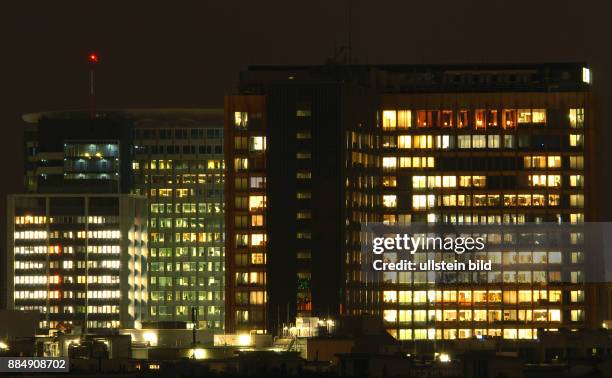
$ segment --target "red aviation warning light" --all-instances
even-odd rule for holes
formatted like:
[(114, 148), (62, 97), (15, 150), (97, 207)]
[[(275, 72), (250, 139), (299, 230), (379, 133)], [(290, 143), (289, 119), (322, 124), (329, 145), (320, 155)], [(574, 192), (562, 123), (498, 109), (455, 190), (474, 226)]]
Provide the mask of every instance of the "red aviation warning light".
[(88, 59), (91, 64), (95, 64), (99, 62), (99, 57), (97, 53), (93, 52), (89, 54)]

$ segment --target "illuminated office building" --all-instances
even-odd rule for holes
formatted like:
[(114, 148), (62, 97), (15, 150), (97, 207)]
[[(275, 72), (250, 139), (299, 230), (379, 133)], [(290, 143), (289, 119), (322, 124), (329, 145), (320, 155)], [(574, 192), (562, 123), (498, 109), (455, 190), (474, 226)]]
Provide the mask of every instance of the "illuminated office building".
[[(143, 302), (148, 306), (141, 319), (156, 322), (171, 321), (190, 321), (193, 307), (198, 310), (198, 327), (219, 330), (223, 329), (224, 285), (223, 174), (222, 111), (202, 109), (128, 109), (122, 110), (99, 111), (94, 121), (89, 120), (89, 113), (76, 111), (37, 113), (25, 115), (23, 119), (32, 124), (26, 130), (26, 185), (28, 193), (77, 193), (84, 194), (113, 193), (143, 198), (147, 203), (142, 213), (147, 219), (147, 262), (142, 271), (147, 273), (145, 277), (148, 297)], [(120, 255), (132, 253), (130, 249), (121, 249)], [(83, 209), (75, 209), (75, 216), (82, 216)]]
[[(583, 251), (534, 250), (486, 256), (498, 267), (483, 278), (458, 273), (454, 285), (442, 286), (417, 273), (391, 274), (383, 283), (367, 283), (360, 262), (361, 223), (409, 224), (422, 223), (469, 224), (515, 224), (553, 222), (575, 224), (597, 219), (593, 157), (594, 124), (591, 110), (590, 71), (583, 63), (514, 65), (252, 67), (242, 73), (238, 94), (226, 97), (226, 233), (227, 266), (226, 329), (272, 331), (301, 315), (334, 316), (341, 314), (377, 313), (383, 317), (389, 333), (402, 340), (457, 339), (488, 335), (512, 339), (535, 339), (538, 328), (554, 329), (599, 326), (595, 299), (585, 281), (584, 265), (597, 263), (598, 256), (585, 256)], [(541, 266), (535, 270), (521, 270), (521, 264)]]
[(135, 191), (149, 197), (149, 289), (150, 293), (149, 320), (154, 321), (190, 321), (192, 308), (197, 308), (199, 327), (220, 331), (223, 327), (224, 305), (224, 232), (223, 203), (223, 114), (221, 110), (195, 109), (162, 109), (156, 110), (131, 111), (135, 126), (135, 156), (133, 164)]
[(147, 307), (146, 260), (147, 252), (146, 217), (147, 203), (145, 198), (127, 194), (25, 194), (8, 196), (8, 245), (11, 252), (8, 256), (8, 303), (11, 308), (19, 310), (38, 310), (41, 314), (40, 329), (79, 329), (91, 332), (104, 332), (108, 329), (139, 327), (146, 315)]

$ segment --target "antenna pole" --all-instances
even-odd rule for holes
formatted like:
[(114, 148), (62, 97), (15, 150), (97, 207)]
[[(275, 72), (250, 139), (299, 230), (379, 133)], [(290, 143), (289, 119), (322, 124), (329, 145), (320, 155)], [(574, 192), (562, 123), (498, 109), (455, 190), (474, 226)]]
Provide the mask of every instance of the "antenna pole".
[(94, 81), (95, 67), (99, 60), (99, 56), (93, 52), (89, 54), (88, 58), (90, 65), (90, 116), (92, 120), (95, 119), (95, 100)]

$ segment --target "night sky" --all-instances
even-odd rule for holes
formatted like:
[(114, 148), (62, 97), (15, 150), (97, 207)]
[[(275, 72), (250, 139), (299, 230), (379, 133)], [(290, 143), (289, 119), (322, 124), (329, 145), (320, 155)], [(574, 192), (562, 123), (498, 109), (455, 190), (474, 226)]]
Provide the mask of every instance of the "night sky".
[[(320, 64), (347, 40), (347, 0), (271, 1), (228, 0), (174, 1), (46, 1), (0, 0), (0, 125), (2, 129), (0, 156), (4, 169), (0, 183), (0, 251), (4, 251), (5, 194), (23, 190), (22, 114), (35, 111), (80, 108), (88, 107), (88, 74), (87, 55), (92, 49), (99, 52), (101, 61), (97, 75), (97, 103), (99, 108), (118, 107), (222, 107), (224, 95), (233, 92), (240, 70), (251, 64)], [(600, 124), (604, 130), (610, 118), (601, 110), (612, 109), (611, 40), (611, 4), (602, 0), (530, 0), (477, 0), (377, 1), (353, 0), (352, 35), (354, 56), (359, 63), (477, 63), (571, 61), (588, 61), (593, 69), (595, 91), (600, 101)], [(608, 148), (604, 159), (608, 161), (601, 173), (609, 172), (612, 154)], [(611, 132), (605, 129), (600, 139), (603, 145), (610, 138)], [(610, 201), (601, 205), (610, 210)]]

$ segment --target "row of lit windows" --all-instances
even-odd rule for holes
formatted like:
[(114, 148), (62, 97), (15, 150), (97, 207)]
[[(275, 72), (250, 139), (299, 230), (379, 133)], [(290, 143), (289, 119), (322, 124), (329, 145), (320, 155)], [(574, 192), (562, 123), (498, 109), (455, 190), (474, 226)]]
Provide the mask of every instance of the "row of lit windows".
[(15, 261), (14, 264), (14, 269), (17, 270), (34, 270), (43, 269), (45, 268), (45, 264), (44, 262), (34, 261)]
[[(526, 215), (521, 213), (485, 214), (457, 213), (449, 213), (437, 214), (435, 213), (427, 214), (427, 222), (441, 222), (449, 224), (465, 225), (488, 224), (522, 224), (526, 223)], [(412, 214), (383, 214), (383, 223), (388, 224), (409, 224), (412, 218)], [(568, 221), (572, 224), (584, 223), (584, 213), (571, 213), (568, 217), (564, 218), (559, 214), (555, 214), (556, 222)], [(535, 217), (534, 221), (539, 222), (543, 221), (543, 217)], [(356, 221), (359, 221), (360, 217), (355, 217)]]
[(222, 212), (223, 204), (219, 202), (208, 202), (206, 203), (152, 203), (150, 206), (151, 213), (170, 214), (174, 213), (177, 214), (185, 213), (189, 214), (193, 213), (208, 214), (217, 214)]
[(507, 321), (514, 322), (518, 321), (555, 322), (561, 322), (561, 309), (522, 309), (518, 310), (514, 309), (494, 310), (452, 310), (383, 310), (383, 320), (388, 323), (429, 322), (469, 322), (473, 321), (478, 322), (492, 322)]
[(15, 246), (14, 249), (14, 253), (17, 255), (42, 254), (47, 254), (48, 250), (47, 246)]
[(159, 189), (150, 189), (150, 196), (168, 197), (172, 197), (174, 192), (175, 197), (180, 198), (184, 198), (192, 196), (195, 196), (195, 189), (191, 188), (186, 188), (168, 189), (161, 188)]
[(219, 291), (177, 291), (176, 294), (171, 291), (152, 291), (150, 297), (152, 302), (175, 301), (219, 301), (223, 300), (223, 292)]
[(117, 299), (121, 298), (121, 294), (119, 290), (89, 290), (87, 293), (87, 297), (93, 299)]
[[(170, 316), (174, 315), (179, 316), (189, 316), (190, 312), (189, 308), (192, 306), (150, 306), (150, 316)], [(198, 306), (198, 313), (202, 316), (221, 316), (221, 308), (218, 306)], [(221, 321), (216, 321), (214, 322), (210, 322), (207, 324), (214, 324), (216, 329), (221, 327)]]
[[(462, 149), (497, 149), (502, 148), (511, 149), (516, 147), (516, 135), (458, 135), (456, 139), (457, 143), (455, 145), (455, 136), (447, 135), (401, 135), (397, 136), (383, 136), (382, 148), (417, 149), (455, 149), (455, 147)], [(569, 134), (569, 147), (582, 147), (584, 144), (584, 138), (583, 134)], [(519, 148), (526, 148), (530, 147), (530, 135), (520, 135), (518, 139)], [(364, 159), (360, 157), (358, 162), (367, 163)], [(371, 156), (364, 153), (363, 156)], [(246, 165), (243, 169), (247, 169)]]
[[(412, 210), (419, 210), (430, 209), (438, 207), (498, 207), (502, 205), (505, 207), (535, 207), (560, 206), (560, 195), (556, 194), (504, 194), (503, 196), (499, 194), (449, 195), (439, 195), (429, 194), (427, 195), (412, 195)], [(571, 194), (569, 197), (569, 203), (570, 207), (580, 208), (584, 207), (584, 194)], [(397, 194), (382, 195), (382, 203), (385, 208), (397, 208)]]
[(46, 299), (51, 296), (50, 295), (46, 290), (30, 290), (24, 291), (20, 290), (16, 290), (14, 293), (14, 298), (17, 299)]
[(103, 269), (119, 269), (122, 263), (118, 260), (101, 260), (97, 261), (93, 260), (94, 261), (90, 260), (87, 263), (89, 268), (93, 268), (94, 269), (98, 268)]
[(15, 284), (47, 284), (48, 281), (47, 276), (15, 276), (14, 281)]
[(90, 320), (86, 322), (89, 329), (104, 328), (104, 329), (111, 328), (120, 328), (120, 321), (118, 320)]
[(89, 275), (87, 278), (88, 283), (93, 284), (116, 284), (120, 283), (120, 278), (119, 276), (111, 275), (102, 275), (98, 276), (96, 275)]
[[(169, 170), (173, 169), (178, 170), (187, 170), (190, 166), (192, 170), (193, 169), (198, 169), (202, 170), (206, 169), (211, 170), (220, 170), (224, 169), (224, 164), (223, 160), (194, 161), (190, 162), (186, 161), (160, 160), (152, 160), (144, 164), (144, 169), (159, 170)], [(140, 162), (133, 162), (133, 168), (136, 169), (140, 168)]]
[[(92, 239), (119, 239), (121, 238), (121, 234), (120, 230), (96, 230), (92, 231), (87, 231), (87, 238)], [(83, 238), (85, 234), (84, 230), (83, 232), (78, 233), (79, 238)]]
[[(413, 189), (434, 188), (452, 188), (457, 187), (457, 176), (412, 176), (412, 185)], [(538, 187), (561, 187), (561, 175), (528, 175), (528, 182), (529, 186)], [(468, 187), (473, 186), (478, 187), (482, 187), (486, 181), (486, 176), (473, 176), (472, 180), (470, 176), (459, 176), (459, 187)], [(570, 175), (569, 178), (570, 187), (583, 187), (584, 180), (582, 175)], [(387, 159), (396, 159), (394, 158), (384, 158)], [(392, 185), (384, 185), (387, 186), (394, 186)]]
[[(59, 231), (52, 231), (51, 233), (47, 233), (47, 231), (16, 231), (13, 238), (17, 239), (38, 240), (50, 238), (56, 239), (61, 237), (66, 238), (74, 238), (74, 234), (72, 231), (68, 231), (60, 233)], [(76, 237), (80, 239), (88, 238), (105, 239), (118, 239), (122, 236), (119, 230), (95, 230), (91, 231), (76, 231)]]
[[(560, 264), (562, 261), (562, 253), (559, 251), (522, 251), (518, 252), (512, 251), (499, 252), (495, 251), (493, 252), (473, 252), (474, 259), (490, 260), (494, 264)], [(411, 255), (413, 260), (416, 263), (426, 262), (428, 258), (434, 258), (436, 255), (424, 253), (415, 253)], [(502, 235), (488, 234), (486, 236), (487, 244), (495, 245), (496, 244), (501, 244)], [(445, 253), (443, 254), (437, 253), (439, 258), (443, 256), (445, 261), (452, 261), (458, 256), (453, 253)], [(507, 237), (504, 242), (512, 243), (511, 238)], [(386, 252), (385, 256), (393, 256), (396, 254)]]
[(144, 175), (145, 179), (145, 183), (148, 183), (160, 185), (185, 184), (223, 184), (223, 175), (217, 174), (178, 174), (174, 175), (170, 174), (151, 174), (149, 175)]
[(176, 242), (182, 242), (193, 243), (198, 242), (202, 243), (209, 242), (222, 241), (223, 239), (224, 233), (216, 232), (190, 232), (174, 233), (174, 236), (172, 233), (154, 232), (150, 232), (150, 241), (153, 243), (162, 243), (175, 241)]
[[(537, 303), (541, 301), (545, 301), (549, 303), (562, 303), (562, 290), (517, 290), (462, 290), (458, 291), (454, 290), (405, 291), (387, 290), (383, 292), (383, 302), (388, 303), (411, 304), (459, 303), (460, 304), (481, 304), (492, 303), (521, 304)], [(570, 301), (574, 303), (584, 302), (584, 291), (580, 290), (572, 290), (570, 293)]]
[(36, 230), (34, 231), (18, 231), (14, 232), (14, 239), (18, 240), (21, 239), (36, 240), (47, 239), (48, 234), (47, 231), (44, 231)]
[[(427, 208), (436, 207), (499, 207), (503, 202), (503, 207), (552, 206), (560, 206), (560, 194), (522, 194), (518, 195), (510, 194), (506, 194), (502, 196), (498, 194), (482, 194), (468, 195), (460, 194), (458, 195), (450, 194), (448, 195), (438, 195), (435, 200), (429, 194), (427, 197)], [(571, 207), (583, 207), (585, 197), (581, 194), (569, 195)], [(413, 202), (413, 209), (417, 210), (425, 208), (422, 196), (418, 196), (417, 202)], [(383, 203), (385, 207), (395, 207), (393, 199), (387, 196), (383, 196)], [(415, 200), (413, 195), (413, 201)]]
[(28, 224), (46, 224), (47, 219), (46, 216), (32, 216), (29, 215), (25, 216), (19, 216), (15, 217), (15, 224), (19, 225)]
[(151, 262), (149, 270), (151, 272), (170, 272), (174, 271), (179, 272), (219, 272), (223, 271), (223, 267), (221, 262), (177, 262), (174, 264), (170, 262)]
[(121, 251), (120, 246), (116, 245), (98, 245), (94, 246), (92, 245), (88, 245), (87, 247), (87, 251), (88, 253), (99, 254), (119, 254)]
[(88, 313), (93, 314), (97, 313), (110, 314), (118, 314), (119, 312), (119, 306), (115, 305), (107, 305), (95, 306), (91, 305), (87, 307), (87, 309)]
[[(382, 164), (384, 169), (407, 168), (435, 168), (435, 157), (399, 157), (387, 156), (382, 158)], [(524, 156), (524, 168), (560, 168), (562, 165), (560, 156)], [(582, 156), (569, 156), (569, 163), (570, 169), (584, 169), (584, 160)]]
[[(475, 282), (485, 283), (517, 283), (528, 284), (533, 283), (537, 284), (558, 283), (562, 283), (562, 275), (560, 271), (539, 271), (523, 270), (519, 271), (509, 270), (503, 271), (492, 271), (484, 272), (477, 276), (473, 277)], [(455, 272), (439, 273), (441, 272), (383, 272), (383, 281), (386, 283), (425, 284), (439, 282), (444, 275), (447, 281), (470, 282), (470, 277), (469, 273)], [(571, 271), (569, 274), (569, 283), (584, 283), (584, 275), (582, 271)]]
[(483, 329), (431, 329), (399, 329), (399, 333), (396, 329), (391, 330), (387, 330), (391, 335), (401, 340), (443, 340), (466, 339), (474, 337), (481, 337), (485, 336), (494, 337), (501, 337), (512, 340), (519, 339), (523, 339), (528, 340), (533, 339), (537, 339), (537, 335), (538, 329), (524, 328), (507, 328), (501, 329), (497, 328)]
[(191, 246), (187, 247), (183, 246), (179, 246), (171, 248), (164, 248), (162, 247), (158, 248), (154, 247), (150, 248), (151, 257), (159, 257), (163, 258), (168, 257), (185, 257), (189, 256), (196, 257), (219, 257), (224, 256), (223, 248), (210, 246), (206, 247), (202, 246)]
[(209, 219), (205, 218), (150, 218), (149, 221), (150, 227), (157, 228), (155, 227), (164, 228), (170, 228), (174, 227), (179, 228), (203, 228), (207, 226), (210, 228), (220, 228), (222, 225), (218, 222), (209, 222)]
[[(478, 109), (473, 111), (462, 109), (455, 112), (451, 110), (417, 110), (414, 119), (412, 110), (382, 110), (382, 126), (384, 130), (406, 129), (412, 127), (414, 120), (417, 127), (449, 127), (466, 128), (472, 126), (476, 129), (494, 128), (499, 126), (500, 120), (502, 128), (514, 128), (518, 124), (546, 124), (546, 109), (505, 109), (501, 110), (493, 109)], [(571, 128), (579, 128), (584, 127), (584, 108), (571, 108), (568, 113)]]
[(151, 285), (156, 285), (160, 287), (170, 287), (174, 286), (183, 287), (191, 287), (200, 286), (204, 287), (215, 286), (215, 285), (220, 286), (222, 279), (219, 277), (210, 276), (206, 277), (186, 276), (179, 277), (167, 276), (151, 276), (150, 281)]

